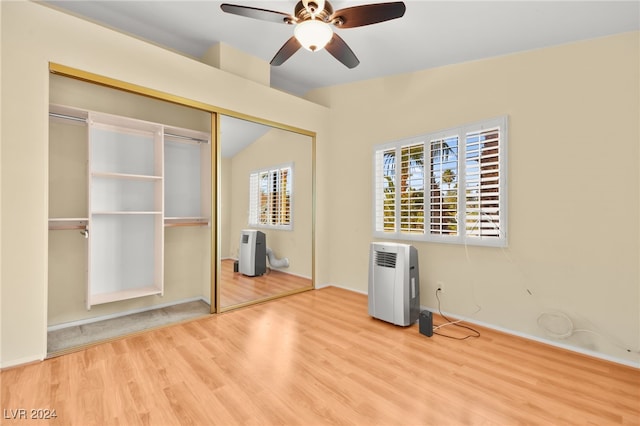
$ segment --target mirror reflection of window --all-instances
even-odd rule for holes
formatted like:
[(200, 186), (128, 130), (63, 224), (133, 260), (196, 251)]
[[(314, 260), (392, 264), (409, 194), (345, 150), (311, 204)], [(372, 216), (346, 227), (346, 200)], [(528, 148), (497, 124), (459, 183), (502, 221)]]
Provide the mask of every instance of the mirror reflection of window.
[(262, 170), (255, 171), (250, 174), (249, 185), (250, 201), (249, 218), (248, 222), (250, 226), (255, 226), (276, 227), (280, 229), (291, 229), (292, 225), (292, 216), (291, 205), (292, 199), (293, 165), (284, 165), (284, 166)]

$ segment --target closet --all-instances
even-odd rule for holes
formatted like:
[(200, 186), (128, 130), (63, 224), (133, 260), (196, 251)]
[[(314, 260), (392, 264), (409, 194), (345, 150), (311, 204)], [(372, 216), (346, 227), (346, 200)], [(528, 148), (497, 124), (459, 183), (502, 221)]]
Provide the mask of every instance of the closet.
[[(202, 243), (203, 235), (209, 235), (211, 197), (211, 151), (210, 134), (202, 131), (52, 103), (50, 110), (50, 198), (49, 206), (50, 252), (58, 247), (52, 247), (51, 240), (68, 253), (54, 252), (53, 266), (50, 253), (50, 270), (84, 281), (84, 305), (88, 311), (95, 306), (149, 296), (163, 296), (167, 290), (165, 279), (165, 236), (168, 228), (198, 227), (208, 229), (204, 232), (174, 236), (172, 241), (194, 238), (196, 247), (207, 247)], [(51, 237), (51, 231), (80, 231), (81, 236)], [(207, 298), (205, 283), (196, 283), (194, 297)], [(73, 298), (78, 301), (77, 286), (64, 284), (64, 293), (74, 292)], [(189, 294), (173, 288), (173, 301)], [(131, 307), (110, 307), (110, 314)], [(204, 271), (206, 267), (196, 263), (195, 268)], [(144, 305), (151, 306), (162, 302), (155, 300)], [(55, 282), (64, 282), (64, 278), (53, 278)], [(50, 292), (59, 290), (50, 286)], [(76, 319), (72, 316), (61, 321)]]

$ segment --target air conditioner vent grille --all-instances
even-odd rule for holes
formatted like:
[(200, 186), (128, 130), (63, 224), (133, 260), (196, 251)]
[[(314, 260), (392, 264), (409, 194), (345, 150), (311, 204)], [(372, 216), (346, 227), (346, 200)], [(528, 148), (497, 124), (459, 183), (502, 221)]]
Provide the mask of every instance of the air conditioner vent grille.
[(397, 253), (389, 252), (375, 251), (375, 262), (377, 266), (391, 268), (396, 268), (396, 263)]

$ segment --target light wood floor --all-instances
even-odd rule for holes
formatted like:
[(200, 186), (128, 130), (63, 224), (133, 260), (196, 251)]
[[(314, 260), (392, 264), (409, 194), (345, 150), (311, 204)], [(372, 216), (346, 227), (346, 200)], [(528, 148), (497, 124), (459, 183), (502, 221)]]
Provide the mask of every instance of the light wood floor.
[[(4, 412), (15, 409), (56, 409), (57, 418), (51, 424), (72, 425), (202, 425), (269, 424), (312, 425), (334, 424), (357, 425), (407, 425), (528, 424), (603, 425), (640, 423), (640, 370), (595, 359), (531, 341), (480, 328), (481, 338), (458, 341), (436, 336), (428, 338), (420, 334), (416, 325), (404, 329), (368, 317), (366, 296), (331, 287), (308, 292), (107, 343), (40, 363), (4, 370), (1, 374), (1, 401)], [(3, 424), (18, 424), (22, 422), (4, 419)], [(50, 422), (33, 420), (31, 424), (46, 424)]]
[(221, 301), (221, 307), (227, 307), (255, 300), (261, 300), (303, 288), (311, 288), (313, 285), (310, 279), (305, 278), (279, 271), (269, 269), (267, 273), (261, 276), (249, 277), (242, 274), (233, 272), (233, 265), (234, 261), (230, 259), (221, 260), (221, 289), (220, 293)]

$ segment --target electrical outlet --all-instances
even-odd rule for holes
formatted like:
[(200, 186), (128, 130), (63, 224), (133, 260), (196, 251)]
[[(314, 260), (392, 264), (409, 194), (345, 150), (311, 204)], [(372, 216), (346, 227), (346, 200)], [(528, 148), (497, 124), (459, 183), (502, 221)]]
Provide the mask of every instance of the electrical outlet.
[(437, 281), (436, 284), (436, 291), (439, 291), (440, 293), (444, 293), (444, 283), (441, 281)]

